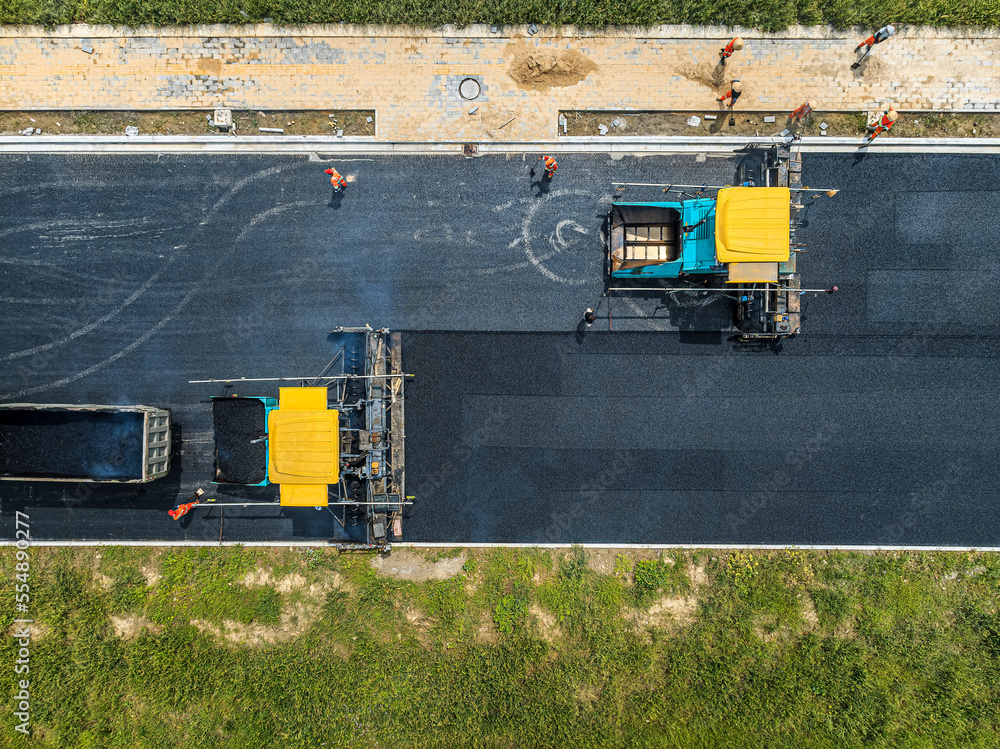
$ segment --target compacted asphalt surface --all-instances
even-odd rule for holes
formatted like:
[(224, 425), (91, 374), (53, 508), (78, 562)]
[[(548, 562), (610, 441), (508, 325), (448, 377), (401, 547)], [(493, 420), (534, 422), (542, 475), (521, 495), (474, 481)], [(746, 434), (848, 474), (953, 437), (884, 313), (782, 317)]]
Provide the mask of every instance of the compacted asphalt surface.
[[(732, 183), (740, 157), (650, 157), (564, 156), (548, 192), (529, 178), (530, 161), (517, 158), (404, 157), (339, 159), (335, 166), (351, 180), (343, 199), (334, 202), (319, 157), (81, 156), (0, 156), (0, 402), (138, 404), (170, 407), (175, 422), (172, 475), (140, 487), (0, 481), (0, 522), (11, 539), (16, 510), (28, 513), (34, 539), (283, 540), (328, 539), (334, 522), (330, 513), (276, 507), (201, 509), (175, 523), (165, 512), (201, 486), (222, 501), (276, 498), (276, 487), (219, 492), (212, 485), (211, 397), (224, 387), (187, 384), (190, 379), (316, 375), (335, 353), (327, 334), (337, 325), (370, 325), (403, 331), (403, 363), (417, 378), (407, 385), (407, 492), (418, 498), (403, 526), (407, 541), (506, 542), (998, 545), (998, 381), (1000, 160), (984, 155), (804, 155), (804, 184), (841, 191), (808, 203), (799, 237), (808, 247), (798, 260), (804, 286), (842, 290), (804, 296), (803, 334), (774, 346), (745, 346), (730, 340), (728, 301), (694, 294), (603, 298), (603, 222), (612, 199), (663, 200), (657, 187), (615, 193), (610, 182)], [(238, 386), (241, 395), (277, 395), (276, 383)], [(599, 314), (591, 328), (579, 324), (587, 306)]]

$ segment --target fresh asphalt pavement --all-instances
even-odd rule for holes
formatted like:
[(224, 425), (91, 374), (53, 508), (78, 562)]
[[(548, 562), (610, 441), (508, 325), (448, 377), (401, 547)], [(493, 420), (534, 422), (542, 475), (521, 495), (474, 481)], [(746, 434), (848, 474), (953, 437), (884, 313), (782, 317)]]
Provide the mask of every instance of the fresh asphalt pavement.
[[(803, 335), (774, 347), (741, 347), (719, 331), (729, 315), (724, 300), (691, 295), (606, 299), (603, 292), (602, 223), (612, 197), (644, 201), (663, 197), (656, 187), (614, 192), (611, 181), (716, 184), (732, 181), (739, 157), (564, 156), (547, 192), (529, 177), (531, 162), (518, 158), (384, 157), (337, 160), (351, 181), (342, 200), (332, 201), (324, 162), (316, 157), (92, 156), (0, 157), (0, 362), (0, 402), (148, 404), (172, 408), (175, 423), (174, 468), (169, 477), (140, 487), (0, 482), (3, 533), (12, 538), (14, 510), (27, 511), (35, 539), (320, 540), (331, 534), (330, 513), (268, 507), (200, 510), (175, 523), (165, 512), (202, 485), (221, 501), (275, 498), (272, 488), (219, 493), (208, 483), (213, 472), (210, 397), (223, 387), (187, 384), (191, 379), (315, 375), (334, 354), (326, 336), (334, 326), (371, 324), (404, 331), (404, 368), (417, 376), (407, 389), (407, 490), (418, 497), (403, 528), (409, 541), (997, 545), (999, 261), (999, 159), (983, 156), (805, 155), (804, 183), (841, 192), (808, 203), (800, 236), (808, 251), (799, 256), (804, 286), (841, 288), (840, 293), (804, 296)], [(273, 382), (236, 387), (241, 394), (276, 394)], [(579, 325), (587, 306), (599, 312), (593, 328)]]

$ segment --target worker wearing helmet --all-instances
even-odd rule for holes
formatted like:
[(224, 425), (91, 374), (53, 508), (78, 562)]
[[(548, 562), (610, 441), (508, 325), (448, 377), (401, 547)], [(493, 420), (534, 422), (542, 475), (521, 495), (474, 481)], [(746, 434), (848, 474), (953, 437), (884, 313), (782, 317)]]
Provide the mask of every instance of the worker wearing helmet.
[(718, 98), (718, 101), (723, 102), (730, 98), (729, 106), (733, 107), (741, 94), (742, 88), (741, 83), (739, 79), (733, 79), (730, 90), (722, 96)]
[(791, 113), (790, 117), (791, 121), (800, 122), (813, 112), (813, 110), (817, 107), (817, 103), (813, 99), (804, 103)]
[(331, 167), (325, 170), (325, 174), (331, 175), (331, 184), (333, 187), (334, 191), (339, 192), (345, 187), (347, 183), (344, 177), (338, 173), (336, 169)]
[(880, 29), (873, 35), (868, 38), (856, 47), (855, 53), (865, 47), (867, 52), (875, 45), (885, 41), (895, 34), (896, 30), (894, 26), (890, 24)]
[(544, 169), (544, 179), (551, 180), (558, 168), (558, 164), (554, 158), (545, 154), (542, 158)]
[(888, 132), (892, 127), (898, 118), (898, 114), (892, 105), (883, 114), (878, 123), (874, 126), (869, 127), (870, 133), (867, 140), (870, 142), (883, 132)]
[(744, 49), (744, 42), (741, 37), (734, 37), (721, 51), (721, 64), (725, 65), (728, 58), (732, 55), (734, 51), (738, 51)]

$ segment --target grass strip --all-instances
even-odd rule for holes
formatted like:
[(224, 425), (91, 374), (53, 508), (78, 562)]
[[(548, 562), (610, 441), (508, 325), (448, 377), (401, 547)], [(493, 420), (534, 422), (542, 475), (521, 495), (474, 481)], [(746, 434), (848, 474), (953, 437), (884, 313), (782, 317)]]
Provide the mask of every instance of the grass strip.
[(662, 24), (731, 25), (775, 31), (794, 25), (829, 24), (839, 29), (856, 25), (874, 28), (889, 22), (937, 26), (1000, 25), (1000, 5), (987, 0), (898, 0), (890, 4), (873, 0), (624, 0), (612, 3), (601, 0), (428, 0), (418, 3), (393, 0), (189, 0), (181, 3), (170, 0), (8, 0), (0, 6), (0, 24), (38, 24), (48, 26), (73, 23), (137, 25), (235, 24), (268, 21), (287, 26), (313, 23), (398, 24), (427, 27), (443, 24), (565, 24), (595, 28), (626, 25), (651, 26)]
[[(746, 747), (748, 735), (756, 745), (775, 747), (993, 746), (1000, 728), (1000, 556), (964, 553), (688, 552), (543, 551), (528, 549), (395, 551), (389, 561), (317, 551), (238, 549), (33, 549), (31, 563), (32, 616), (36, 621), (30, 655), (32, 746), (81, 747), (530, 746)], [(14, 549), (0, 551), (3, 589), (15, 590)], [(19, 644), (9, 636), (0, 640), (0, 662), (14, 663)], [(13, 632), (12, 604), (0, 611), (0, 625)], [(0, 689), (15, 692), (13, 669), (4, 669)]]

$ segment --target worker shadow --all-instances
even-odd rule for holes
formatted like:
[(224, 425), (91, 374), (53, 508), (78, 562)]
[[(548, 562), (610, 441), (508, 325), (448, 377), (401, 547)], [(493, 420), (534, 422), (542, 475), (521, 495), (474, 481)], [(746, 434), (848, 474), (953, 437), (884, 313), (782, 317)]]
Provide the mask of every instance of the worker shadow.
[(717, 88), (723, 86), (725, 79), (726, 65), (721, 58), (716, 64), (712, 72), (710, 80), (713, 85)]
[(866, 142), (859, 146), (853, 157), (853, 160), (851, 166), (856, 166), (862, 163), (869, 154), (869, 150), (868, 150), (870, 143)]
[(535, 197), (540, 197), (549, 193), (551, 188), (551, 178), (545, 177), (544, 176), (540, 178), (532, 181), (530, 187), (533, 192), (536, 190)]
[(340, 209), (341, 205), (344, 195), (344, 190), (333, 190), (330, 202), (328, 203), (328, 207), (332, 208), (336, 210)]
[(867, 70), (871, 64), (872, 60), (871, 53), (858, 59), (851, 67), (851, 71), (854, 78), (857, 79), (865, 77)]

